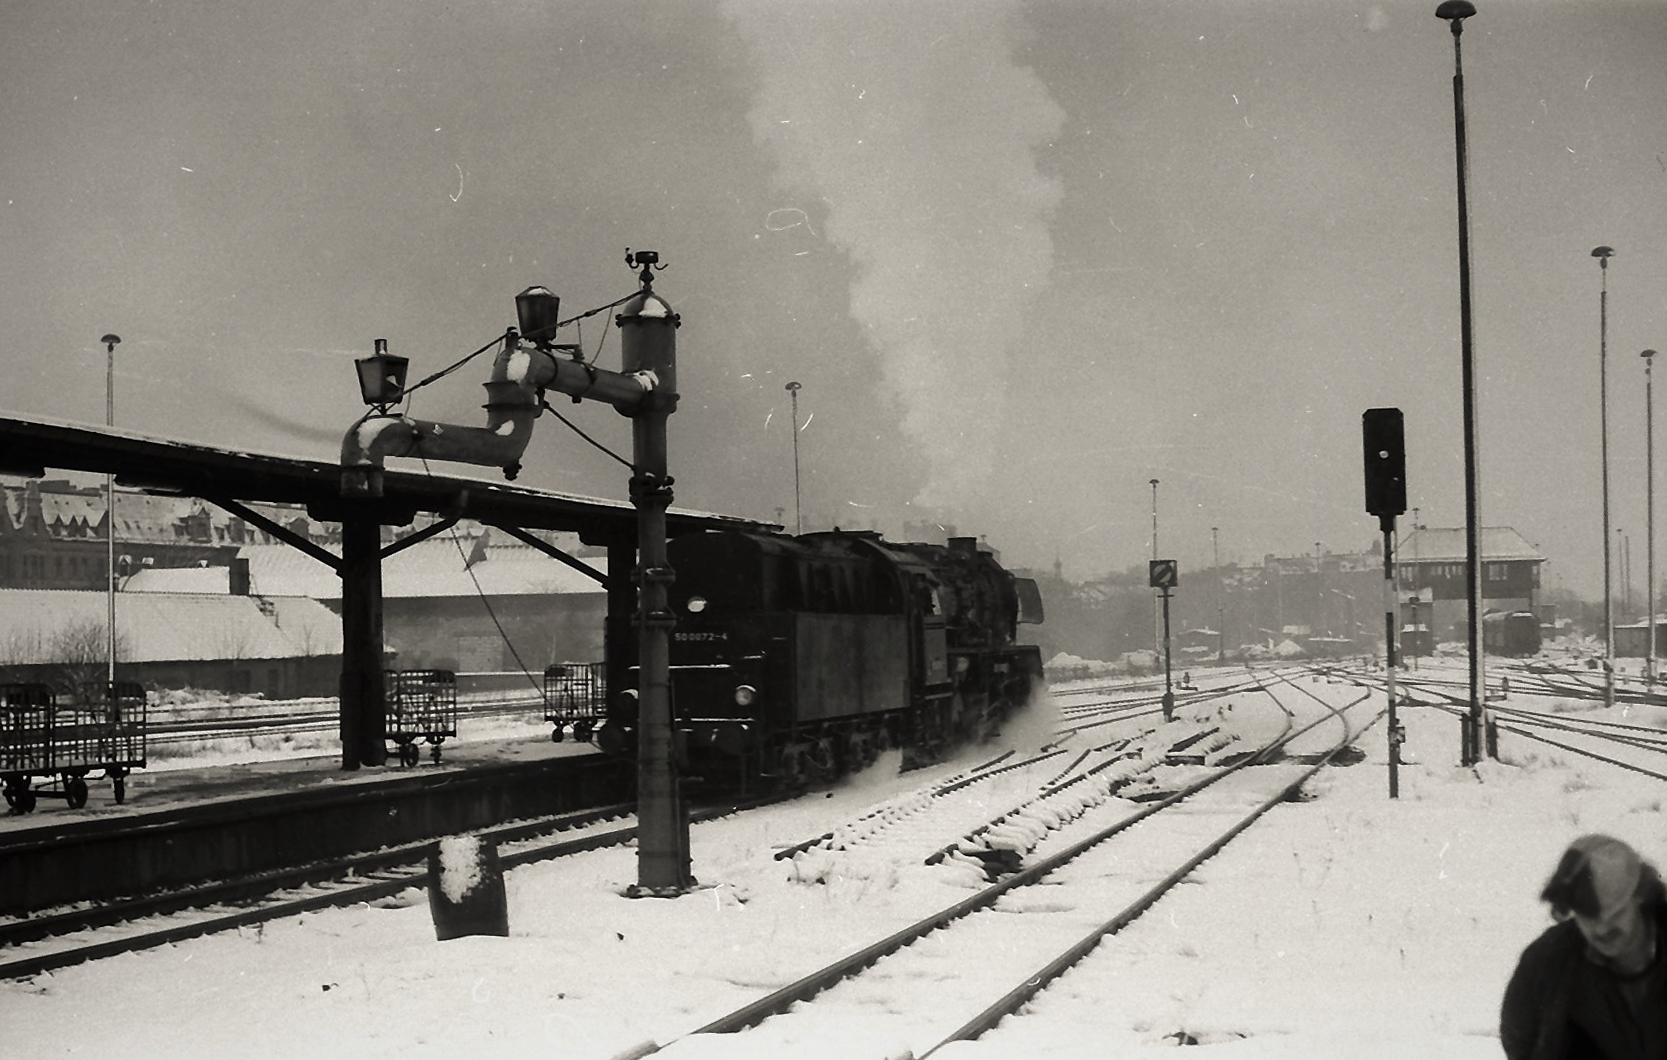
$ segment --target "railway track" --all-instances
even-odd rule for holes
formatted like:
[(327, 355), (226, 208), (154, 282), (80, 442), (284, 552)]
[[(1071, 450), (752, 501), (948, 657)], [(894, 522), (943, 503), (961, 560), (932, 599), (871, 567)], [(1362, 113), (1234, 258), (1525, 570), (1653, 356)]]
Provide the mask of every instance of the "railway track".
[[(1566, 709), (1569, 702), (1602, 704), (1602, 689), (1581, 684), (1575, 692), (1559, 682), (1539, 682), (1531, 679), (1511, 682), (1511, 698), (1543, 700), (1545, 709), (1532, 709), (1506, 702), (1502, 696), (1491, 700), (1488, 708), (1496, 732), (1508, 733), (1533, 742), (1667, 781), (1667, 731), (1653, 725), (1607, 717), (1595, 717)], [(1466, 715), (1469, 707), (1468, 686), (1463, 681), (1415, 676), (1396, 678), (1405, 705), (1441, 710), (1458, 718)], [(1353, 678), (1381, 689), (1384, 683), (1380, 675), (1356, 673)]]
[[(0, 979), (23, 978), (78, 963), (138, 951), (324, 908), (385, 901), (427, 883), (427, 858), (435, 842), (424, 841), (253, 876), (0, 922)], [(477, 831), (499, 847), (501, 866), (505, 869), (628, 843), (637, 835), (632, 806), (620, 804)], [(799, 796), (793, 792), (691, 810), (690, 822), (704, 822)]]
[[(785, 1055), (798, 1042), (837, 1043), (840, 1056), (927, 1056), (949, 1042), (979, 1036), (1062, 975), (1106, 938), (1153, 906), (1167, 891), (1291, 794), (1382, 715), (1366, 706), (1364, 693), (1339, 707), (1326, 702), (1313, 720), (1297, 725), (1294, 711), (1279, 702), (1287, 722), (1252, 752), (1227, 765), (1194, 766), (1190, 781), (1131, 812), (1127, 803), (1106, 803), (1107, 814), (1084, 815), (1073, 828), (1060, 828), (1031, 851), (1032, 861), (974, 893), (655, 1049), (667, 1056), (711, 1054), (711, 1036), (723, 1035), (722, 1056)], [(930, 978), (942, 988), (932, 1013), (887, 1011), (885, 982), (892, 978)], [(1296, 754), (1325, 724), (1341, 720), (1343, 731), (1315, 752)], [(1372, 715), (1351, 724), (1349, 714)]]

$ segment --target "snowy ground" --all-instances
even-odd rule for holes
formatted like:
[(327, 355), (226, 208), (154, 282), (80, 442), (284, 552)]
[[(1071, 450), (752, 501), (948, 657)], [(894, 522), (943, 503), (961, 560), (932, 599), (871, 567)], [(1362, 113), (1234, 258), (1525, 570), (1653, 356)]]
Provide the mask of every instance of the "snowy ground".
[[(0, 1058), (98, 1054), (190, 1060), (213, 1057), (616, 1057), (650, 1041), (663, 1044), (912, 918), (914, 911), (964, 898), (966, 882), (869, 860), (814, 881), (770, 854), (923, 779), (879, 771), (821, 798), (693, 828), (691, 849), (702, 888), (672, 901), (621, 897), (636, 875), (634, 850), (609, 851), (518, 869), (507, 878), (511, 936), (436, 942), (426, 897), (417, 891), (383, 907), (333, 910), (0, 985)], [(1168, 1055), (1184, 1034), (1200, 1043), (1192, 1055), (1229, 1059), (1498, 1057), (1498, 998), (1520, 949), (1550, 922), (1535, 894), (1567, 841), (1587, 831), (1615, 833), (1667, 868), (1664, 782), (1501, 734), (1501, 761), (1459, 769), (1457, 721), (1421, 708), (1402, 712), (1410, 737), (1398, 801), (1389, 801), (1381, 725), (1360, 742), (1366, 762), (1325, 771), (1307, 786), (1313, 801), (1282, 804), (1036, 1003), (1038, 1019), (1005, 1023), (980, 1041), (944, 1049), (943, 1060)], [(932, 1005), (932, 982), (893, 983), (898, 1008)], [(684, 1041), (666, 1050), (674, 1056), (726, 1056), (722, 1042)], [(803, 1042), (796, 1057), (851, 1056), (831, 1042)], [(1629, 719), (1667, 727), (1667, 711), (1631, 709)]]

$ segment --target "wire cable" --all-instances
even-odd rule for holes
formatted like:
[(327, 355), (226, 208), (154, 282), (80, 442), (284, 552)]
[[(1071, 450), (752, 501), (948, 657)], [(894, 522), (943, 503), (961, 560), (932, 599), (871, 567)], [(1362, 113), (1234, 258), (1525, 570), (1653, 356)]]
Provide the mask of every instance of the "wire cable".
[(539, 406), (544, 410), (549, 412), (585, 441), (606, 455), (610, 457), (631, 471), (635, 474), (637, 470), (633, 464), (590, 436), (541, 397)]
[[(483, 589), (469, 562), (468, 554), (463, 550), (454, 525), (447, 530), (449, 536), (463, 561), (465, 573), (469, 575), (479, 599), (509, 652), (533, 689), (543, 697), (544, 690), (538, 679), (533, 676), (508, 635)], [(425, 457), (418, 453), (425, 472), (432, 481), (434, 477)]]

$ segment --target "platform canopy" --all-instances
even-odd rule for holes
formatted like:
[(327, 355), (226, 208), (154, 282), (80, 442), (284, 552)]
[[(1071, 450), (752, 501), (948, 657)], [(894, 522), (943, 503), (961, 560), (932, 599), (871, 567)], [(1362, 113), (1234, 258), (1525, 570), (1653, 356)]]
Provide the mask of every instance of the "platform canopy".
[[(39, 478), (52, 469), (114, 474), (120, 484), (138, 489), (221, 501), (305, 504), (312, 519), (336, 522), (373, 512), (383, 525), (405, 525), (419, 512), (518, 528), (575, 531), (588, 543), (601, 544), (633, 537), (637, 513), (629, 502), (592, 498), (467, 477), (387, 470), (382, 498), (341, 497), (341, 467), (336, 463), (220, 448), (141, 435), (117, 429), (77, 425), (0, 413), (0, 472)], [(702, 529), (780, 529), (779, 525), (674, 508), (667, 513), (669, 534)]]

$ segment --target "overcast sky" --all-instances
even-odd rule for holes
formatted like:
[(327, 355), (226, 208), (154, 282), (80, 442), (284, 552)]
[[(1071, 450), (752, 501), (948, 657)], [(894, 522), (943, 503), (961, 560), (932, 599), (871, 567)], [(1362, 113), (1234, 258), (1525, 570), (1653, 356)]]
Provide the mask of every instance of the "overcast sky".
[[(351, 363), (382, 336), (426, 376), (514, 324), (513, 295), (538, 282), (561, 294), (566, 317), (631, 291), (627, 246), (663, 254), (657, 289), (678, 308), (681, 405), (670, 427), (678, 506), (793, 522), (793, 456), (787, 381), (798, 381), (805, 520), (900, 531), (904, 520), (935, 518), (988, 538), (1014, 564), (1062, 564), (1076, 578), (1141, 563), (1151, 555), (1151, 478), (1158, 478), (1159, 550), (1192, 570), (1209, 563), (1215, 526), (1223, 560), (1367, 547), (1377, 526), (1362, 510), (1360, 413), (1373, 406), (1406, 411), (1411, 502), (1430, 526), (1464, 520), (1451, 33), (1428, 2), (733, 2), (95, 2), (11, 0), (0, 6), (0, 410), (98, 424), (104, 420), (104, 332), (117, 332), (117, 424), (154, 435), (331, 460), (360, 406)], [(1667, 2), (1482, 1), (1464, 33), (1484, 523), (1514, 526), (1551, 558), (1546, 580), (1596, 596), (1601, 579), (1598, 244), (1612, 245), (1608, 338), (1613, 523), (1630, 537), (1635, 585), (1645, 583), (1644, 348), (1667, 344)], [(524, 484), (623, 498), (624, 471), (545, 416), (525, 460)], [(414, 416), (479, 425), (484, 359), (413, 397)], [(628, 452), (627, 422), (600, 404), (564, 407), (587, 431)], [(581, 339), (605, 367), (618, 367), (618, 340), (593, 317)]]

